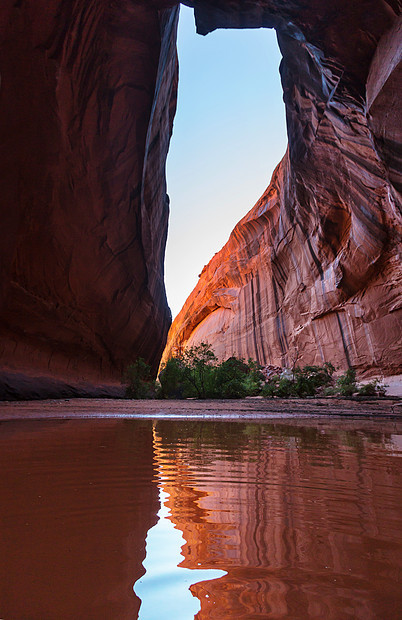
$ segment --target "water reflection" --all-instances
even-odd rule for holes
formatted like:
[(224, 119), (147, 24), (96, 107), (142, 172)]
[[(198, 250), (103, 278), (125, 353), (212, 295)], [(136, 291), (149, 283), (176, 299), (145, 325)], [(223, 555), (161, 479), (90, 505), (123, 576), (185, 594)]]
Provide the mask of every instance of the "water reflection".
[[(249, 620), (253, 618), (397, 620), (402, 616), (400, 581), (402, 570), (402, 424), (373, 423), (339, 428), (340, 421), (317, 426), (209, 422), (94, 421), (10, 422), (0, 424), (0, 617), (9, 620), (152, 620), (193, 620)], [(173, 601), (176, 609), (167, 607)]]
[(180, 551), (185, 542), (181, 532), (174, 527), (167, 504), (168, 496), (163, 490), (163, 480), (160, 493), (161, 508), (158, 514), (159, 521), (148, 533), (146, 541), (146, 556), (143, 565), (147, 573), (134, 585), (134, 591), (142, 601), (139, 614), (139, 620), (159, 620), (163, 617), (178, 620), (187, 620), (194, 617), (200, 609), (199, 601), (192, 594), (190, 590), (191, 585), (201, 581), (220, 577), (226, 573), (219, 570), (190, 570), (181, 566), (183, 556)]
[(156, 429), (159, 445), (159, 457), (164, 463), (164, 489), (169, 495), (168, 503), (172, 520), (181, 531), (186, 542), (182, 549), (184, 557), (181, 566), (191, 569), (203, 567), (224, 570), (227, 574), (219, 579), (196, 584), (190, 588), (202, 605), (196, 619), (300, 618), (339, 619), (399, 618), (402, 610), (399, 577), (402, 545), (401, 528), (402, 522), (401, 465), (393, 456), (398, 442), (380, 434), (357, 431), (342, 432), (335, 429), (233, 424), (191, 424), (158, 422)]
[(171, 618), (177, 620), (187, 620), (194, 617), (200, 609), (199, 600), (191, 593), (190, 586), (198, 582), (223, 576), (226, 572), (219, 570), (204, 570), (196, 568), (191, 569), (185, 568), (182, 564), (184, 557), (181, 551), (186, 542), (180, 530), (174, 524), (169, 507), (170, 496), (165, 489), (165, 484), (169, 485), (171, 474), (169, 464), (165, 472), (166, 464), (165, 453), (154, 424), (153, 430), (154, 442), (153, 446), (155, 463), (157, 470), (159, 493), (161, 507), (158, 514), (158, 522), (148, 533), (146, 541), (146, 557), (143, 563), (146, 574), (134, 585), (134, 590), (142, 602), (139, 615), (139, 620), (161, 620), (161, 609), (165, 618)]
[(132, 589), (133, 581), (142, 576), (146, 533), (155, 524), (159, 503), (153, 459), (152, 429), (148, 423), (132, 423), (109, 421), (79, 421), (7, 422), (0, 425), (0, 619), (9, 620), (136, 620), (140, 603)]

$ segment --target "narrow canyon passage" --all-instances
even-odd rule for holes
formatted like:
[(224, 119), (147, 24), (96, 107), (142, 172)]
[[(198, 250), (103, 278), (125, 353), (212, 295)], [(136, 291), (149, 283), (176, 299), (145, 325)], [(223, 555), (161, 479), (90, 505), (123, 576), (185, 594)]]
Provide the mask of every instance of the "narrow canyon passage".
[[(263, 70), (246, 60), (246, 44), (238, 42), (233, 66), (219, 80), (227, 91), (233, 71), (243, 89), (226, 104), (228, 126), (235, 104), (242, 102), (247, 113), (224, 134), (225, 120), (209, 126), (223, 150), (214, 166), (209, 143), (204, 167), (188, 154), (179, 174), (179, 185), (191, 187), (184, 199), (186, 211), (199, 214), (207, 232), (196, 221), (178, 235), (191, 244), (178, 249), (179, 268), (167, 266), (169, 289), (171, 273), (181, 273), (196, 253), (196, 241), (211, 240), (207, 258), (194, 271), (202, 274), (171, 328), (166, 352), (207, 337), (219, 357), (240, 356), (283, 367), (297, 354), (300, 365), (332, 362), (344, 371), (351, 365), (360, 375), (389, 377), (401, 373), (401, 188), (400, 143), (401, 10), (397, 0), (333, 0), (284, 3), (278, 0), (187, 1), (183, 12), (194, 11), (198, 36), (196, 57), (191, 57), (194, 93), (199, 85), (198, 101), (189, 110), (192, 128), (218, 94), (213, 84), (202, 88), (201, 56), (208, 58), (207, 45), (222, 37), (250, 37), (251, 42), (276, 30), (282, 57), (280, 70), (289, 146), (272, 177), (264, 156), (272, 150), (271, 129), (267, 138), (249, 133), (248, 122), (257, 114), (255, 105), (266, 105)], [(165, 168), (176, 107), (178, 70), (176, 44), (179, 3), (166, 0), (52, 2), (50, 6), (31, 0), (16, 3), (8, 0), (0, 7), (0, 117), (8, 120), (0, 126), (1, 207), (0, 284), (0, 398), (14, 398), (113, 394), (124, 370), (136, 358), (143, 357), (156, 374), (172, 320), (164, 284), (164, 260), (169, 214)], [(252, 137), (251, 151), (264, 151), (250, 169), (266, 166), (265, 184), (251, 177), (244, 164), (232, 164), (228, 154), (248, 158), (247, 146), (234, 146), (231, 137), (239, 138), (241, 127)], [(229, 230), (242, 215), (223, 249), (213, 235), (220, 217)], [(203, 157), (202, 131), (202, 137), (186, 132), (193, 152)], [(241, 193), (243, 175), (253, 181), (253, 195), (246, 199)], [(211, 67), (225, 60), (226, 43), (221, 52), (212, 53)], [(259, 71), (257, 91), (247, 86), (249, 74)], [(173, 215), (176, 182), (169, 168)], [(210, 179), (222, 179), (221, 189), (205, 187)], [(265, 50), (257, 53), (269, 68), (271, 59)], [(191, 179), (191, 169), (200, 172), (201, 185)], [(233, 222), (221, 209), (223, 203), (230, 206)], [(225, 178), (223, 164), (229, 165), (231, 174)], [(234, 215), (238, 201), (242, 212)]]
[(165, 278), (168, 300), (174, 319), (196, 283), (203, 268), (228, 239), (233, 228), (263, 193), (274, 170), (286, 151), (287, 141), (284, 104), (279, 72), (280, 54), (275, 31), (270, 29), (218, 30), (204, 37), (196, 33), (193, 10), (183, 5), (180, 10), (178, 33), (179, 78), (178, 101), (167, 162), (167, 187), (170, 200), (170, 210), (165, 265)]
[[(402, 45), (400, 16), (388, 10), (391, 3), (373, 3), (372, 9), (343, 4), (337, 16), (325, 2), (315, 16), (307, 5), (308, 21), (301, 7), (285, 10), (274, 2), (257, 3), (246, 11), (240, 3), (229, 4), (222, 0), (218, 6), (195, 2), (195, 12), (198, 32), (209, 35), (218, 29), (275, 26), (283, 59), (280, 71), (285, 104), (289, 147), (262, 196), (234, 228), (227, 242), (202, 270), (201, 276), (171, 328), (162, 361), (186, 347), (208, 342), (221, 360), (234, 356), (255, 359), (263, 365), (290, 367), (295, 359), (302, 365), (332, 363), (339, 369), (355, 368), (359, 375), (384, 376), (400, 375), (402, 362), (400, 285), (401, 211), (397, 153), (402, 136), (398, 100)], [(368, 15), (377, 16), (374, 23)]]

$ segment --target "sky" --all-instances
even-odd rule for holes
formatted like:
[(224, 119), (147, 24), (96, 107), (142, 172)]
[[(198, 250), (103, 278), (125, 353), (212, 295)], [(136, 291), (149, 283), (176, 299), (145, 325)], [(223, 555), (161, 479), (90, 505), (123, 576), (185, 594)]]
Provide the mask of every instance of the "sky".
[(215, 253), (223, 247), (236, 223), (251, 209), (268, 185), (273, 171), (285, 152), (287, 143), (284, 106), (279, 74), (280, 54), (274, 30), (262, 29), (230, 30), (217, 30), (205, 36), (196, 35), (193, 10), (182, 5), (178, 33), (179, 75), (178, 105), (167, 163), (167, 180), (170, 199), (170, 218), (165, 266), (165, 278), (168, 301), (174, 318), (197, 283), (199, 274)]

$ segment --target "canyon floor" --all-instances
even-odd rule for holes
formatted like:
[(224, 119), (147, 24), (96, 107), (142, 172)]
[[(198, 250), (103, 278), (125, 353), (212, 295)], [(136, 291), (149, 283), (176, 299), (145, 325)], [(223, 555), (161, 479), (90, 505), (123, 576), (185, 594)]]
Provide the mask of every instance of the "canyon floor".
[(82, 399), (31, 401), (13, 401), (0, 403), (0, 421), (12, 420), (112, 418), (141, 419), (198, 419), (233, 420), (289, 421), (293, 424), (300, 420), (304, 425), (309, 419), (315, 421), (324, 418), (339, 418), (343, 424), (358, 418), (402, 420), (402, 400), (397, 397), (359, 401), (334, 398), (299, 399), (276, 399), (248, 398), (240, 400), (186, 400), (176, 401), (113, 399)]

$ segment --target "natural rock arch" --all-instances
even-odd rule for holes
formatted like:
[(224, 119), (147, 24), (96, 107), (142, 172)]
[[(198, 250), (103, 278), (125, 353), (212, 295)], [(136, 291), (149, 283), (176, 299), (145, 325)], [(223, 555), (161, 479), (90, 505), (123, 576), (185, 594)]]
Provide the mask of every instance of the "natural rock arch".
[(297, 356), (300, 363), (321, 363), (331, 361), (342, 367), (353, 365), (361, 371), (390, 374), (400, 371), (400, 306), (396, 299), (401, 281), (400, 258), (401, 205), (399, 192), (401, 182), (398, 150), (401, 142), (397, 86), (400, 74), (401, 44), (400, 20), (396, 3), (331, 3), (229, 2), (194, 2), (198, 30), (204, 34), (217, 27), (276, 27), (283, 57), (281, 73), (287, 117), (289, 148), (264, 195), (235, 228), (226, 246), (213, 257), (171, 328), (165, 359), (178, 348), (207, 339), (222, 358), (235, 354), (245, 357), (251, 356), (263, 363), (288, 365)]
[[(123, 367), (135, 356), (144, 356), (156, 370), (170, 321), (163, 282), (163, 259), (168, 213), (164, 169), (176, 99), (177, 71), (175, 42), (178, 8), (173, 1), (59, 0), (53, 3), (7, 0), (0, 10), (0, 110), (3, 121), (0, 138), (2, 216), (0, 323), (0, 356), (3, 396), (97, 392), (100, 383), (118, 381)], [(303, 359), (335, 357), (365, 369), (375, 366), (389, 373), (400, 365), (396, 340), (400, 264), (398, 258), (400, 223), (399, 127), (395, 91), (400, 73), (399, 3), (395, 0), (283, 2), (279, 0), (220, 0), (213, 2), (199, 0), (185, 3), (194, 6), (198, 30), (203, 33), (217, 27), (276, 27), (283, 56), (282, 72), (290, 148), (262, 199), (234, 230), (228, 245), (213, 258), (193, 296), (188, 301), (171, 333), (170, 347), (185, 343), (198, 324), (217, 308), (229, 308), (233, 313), (230, 341), (240, 354), (285, 361), (293, 347), (301, 349)], [(225, 273), (225, 286), (213, 279), (211, 270), (219, 263)], [(243, 260), (244, 270), (226, 259), (230, 252)], [(340, 337), (344, 353), (338, 354)]]

